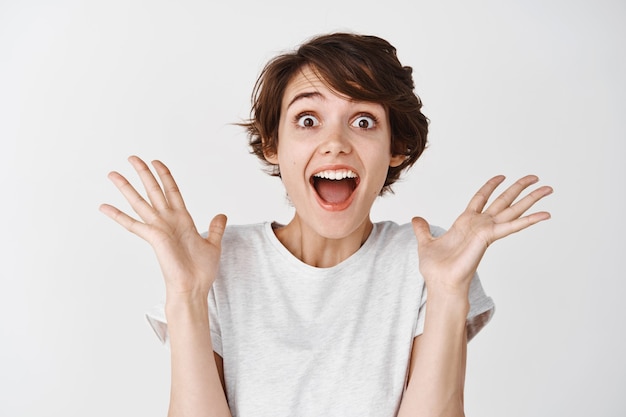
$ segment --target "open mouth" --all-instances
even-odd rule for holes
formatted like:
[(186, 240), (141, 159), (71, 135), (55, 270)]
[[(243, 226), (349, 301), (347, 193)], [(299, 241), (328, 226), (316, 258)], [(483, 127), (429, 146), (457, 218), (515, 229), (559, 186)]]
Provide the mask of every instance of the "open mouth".
[(331, 205), (343, 205), (349, 202), (352, 195), (359, 183), (359, 178), (356, 173), (348, 169), (340, 169), (336, 170), (326, 170), (316, 173), (311, 177), (310, 182), (316, 191), (320, 199), (324, 202)]

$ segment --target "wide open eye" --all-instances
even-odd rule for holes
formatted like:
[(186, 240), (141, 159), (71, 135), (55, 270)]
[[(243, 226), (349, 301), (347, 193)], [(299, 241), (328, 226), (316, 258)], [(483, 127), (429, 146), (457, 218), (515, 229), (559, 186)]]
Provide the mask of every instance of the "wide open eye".
[(375, 127), (376, 126), (376, 122), (375, 117), (362, 115), (358, 117), (352, 122), (351, 126), (363, 129), (370, 129)]
[(320, 124), (317, 118), (314, 116), (310, 114), (302, 114), (297, 116), (297, 125), (304, 128), (309, 128), (317, 126)]

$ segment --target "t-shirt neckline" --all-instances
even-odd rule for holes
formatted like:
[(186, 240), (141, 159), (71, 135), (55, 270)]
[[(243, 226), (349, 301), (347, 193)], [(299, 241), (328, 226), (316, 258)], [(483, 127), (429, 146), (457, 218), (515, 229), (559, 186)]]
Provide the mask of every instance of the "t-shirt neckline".
[(371, 231), (366, 240), (356, 252), (341, 262), (334, 266), (325, 268), (312, 266), (302, 261), (291, 253), (280, 241), (274, 232), (275, 226), (281, 227), (283, 225), (274, 221), (268, 221), (263, 224), (266, 238), (274, 249), (278, 253), (291, 265), (296, 268), (302, 270), (307, 270), (314, 273), (322, 273), (320, 274), (339, 272), (346, 268), (348, 268), (355, 263), (357, 263), (370, 252), (374, 241), (376, 240), (376, 236), (380, 233), (380, 224), (374, 223)]

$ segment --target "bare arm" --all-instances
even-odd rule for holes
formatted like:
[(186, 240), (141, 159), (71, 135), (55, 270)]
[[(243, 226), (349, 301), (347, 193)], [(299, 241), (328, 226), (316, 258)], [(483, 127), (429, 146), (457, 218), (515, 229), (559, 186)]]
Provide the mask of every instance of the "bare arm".
[(452, 298), (448, 299), (431, 300), (430, 295), (426, 307), (426, 320), (423, 334), (415, 338), (411, 355), (408, 385), (402, 401), (399, 417), (418, 416), (464, 416), (463, 398), (465, 373), (466, 348), (467, 342), (465, 327), (465, 317), (467, 310), (464, 304)]
[(216, 416), (225, 417), (230, 415), (221, 379), (221, 361), (216, 361), (213, 351), (209, 325), (207, 299), (209, 290), (216, 276), (221, 252), (221, 240), (226, 224), (226, 216), (218, 215), (211, 221), (207, 238), (203, 238), (197, 231), (172, 175), (165, 165), (157, 161), (152, 163), (161, 181), (161, 186), (148, 167), (140, 158), (132, 156), (128, 159), (139, 175), (150, 201), (145, 200), (123, 176), (115, 172), (109, 173), (109, 178), (122, 193), (142, 221), (136, 220), (111, 205), (102, 204), (101, 211), (131, 232), (146, 240), (154, 249), (165, 279), (166, 293), (166, 314), (170, 336), (172, 362), (172, 380), (169, 416)]
[(506, 190), (485, 210), (486, 202), (505, 177), (499, 176), (491, 179), (476, 193), (463, 213), (455, 222), (448, 232), (437, 238), (432, 237), (427, 222), (419, 217), (412, 220), (417, 239), (421, 273), (424, 277), (428, 293), (424, 330), (423, 334), (414, 339), (407, 387), (399, 412), (399, 417), (459, 417), (464, 416), (463, 394), (465, 377), (467, 336), (466, 319), (469, 309), (469, 287), (473, 276), (488, 246), (495, 241), (549, 218), (549, 212), (539, 212), (524, 216), (522, 215), (538, 201), (552, 192), (552, 188), (545, 186), (537, 189), (515, 202), (518, 196), (528, 187), (538, 181), (536, 176), (523, 177)]
[(171, 383), (170, 404), (168, 416), (172, 417), (181, 416), (230, 416), (222, 383), (221, 357), (214, 355), (209, 329), (208, 310), (205, 297), (204, 301), (190, 302), (182, 300), (166, 304), (166, 312), (170, 334), (171, 362)]

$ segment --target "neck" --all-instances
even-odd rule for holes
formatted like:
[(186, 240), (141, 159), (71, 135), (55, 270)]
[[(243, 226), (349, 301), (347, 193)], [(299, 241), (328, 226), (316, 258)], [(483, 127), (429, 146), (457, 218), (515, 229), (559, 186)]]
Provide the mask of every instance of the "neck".
[(296, 214), (289, 224), (274, 231), (278, 239), (292, 254), (303, 262), (314, 267), (325, 268), (336, 266), (355, 253), (363, 244), (367, 239), (373, 228), (372, 221), (368, 218), (355, 230), (346, 236), (339, 238), (328, 238), (318, 233), (301, 220)]

